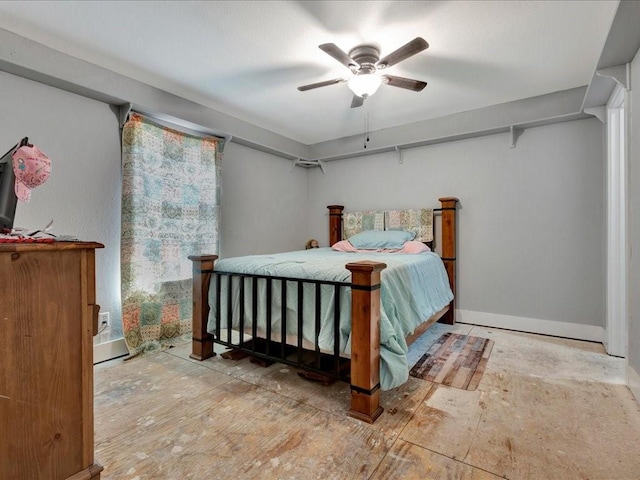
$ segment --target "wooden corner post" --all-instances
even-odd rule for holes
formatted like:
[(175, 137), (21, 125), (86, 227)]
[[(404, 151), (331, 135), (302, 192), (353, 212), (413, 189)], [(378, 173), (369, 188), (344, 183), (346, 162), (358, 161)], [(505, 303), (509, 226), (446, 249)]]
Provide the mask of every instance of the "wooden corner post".
[(214, 356), (212, 335), (207, 332), (207, 326), (209, 310), (208, 295), (210, 281), (217, 255), (203, 255), (201, 256), (191, 256), (187, 257), (193, 262), (193, 299), (192, 328), (192, 351), (190, 358), (201, 361)]
[(351, 362), (351, 405), (348, 414), (353, 417), (372, 424), (381, 414), (383, 410), (380, 406), (380, 285), (381, 272), (387, 264), (370, 261), (363, 261), (347, 264), (346, 268), (352, 272), (352, 303)]
[(455, 324), (456, 266), (456, 205), (459, 200), (454, 197), (444, 197), (439, 199), (441, 203), (442, 219), (442, 258), (448, 275), (450, 286), (454, 294), (454, 298), (449, 305), (449, 309), (441, 318), (440, 322), (448, 324)]
[(330, 243), (329, 246), (331, 246), (342, 239), (342, 213), (345, 206), (339, 205), (331, 205), (327, 207), (329, 210), (329, 239)]

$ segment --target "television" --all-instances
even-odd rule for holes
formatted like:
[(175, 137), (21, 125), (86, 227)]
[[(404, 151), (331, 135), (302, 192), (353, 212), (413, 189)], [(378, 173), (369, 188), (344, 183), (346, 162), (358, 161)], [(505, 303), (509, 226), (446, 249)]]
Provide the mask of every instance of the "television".
[(17, 202), (17, 197), (15, 193), (15, 178), (12, 161), (12, 156), (16, 149), (24, 145), (28, 145), (28, 138), (26, 137), (13, 147), (4, 155), (0, 159), (0, 233), (10, 233), (13, 227), (14, 220)]

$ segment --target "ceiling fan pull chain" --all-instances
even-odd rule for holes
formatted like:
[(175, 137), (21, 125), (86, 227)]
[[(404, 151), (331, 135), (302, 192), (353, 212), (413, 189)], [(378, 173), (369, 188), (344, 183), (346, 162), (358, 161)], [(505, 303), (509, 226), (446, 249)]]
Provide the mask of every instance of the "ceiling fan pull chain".
[[(370, 133), (369, 126), (369, 116), (368, 111), (367, 109), (366, 116), (366, 135), (367, 133), (366, 141), (369, 142), (369, 131)], [(367, 108), (366, 106), (365, 108)]]
[(368, 112), (366, 112), (365, 117), (365, 134), (364, 149), (368, 148), (367, 147), (367, 143), (369, 142), (369, 119)]

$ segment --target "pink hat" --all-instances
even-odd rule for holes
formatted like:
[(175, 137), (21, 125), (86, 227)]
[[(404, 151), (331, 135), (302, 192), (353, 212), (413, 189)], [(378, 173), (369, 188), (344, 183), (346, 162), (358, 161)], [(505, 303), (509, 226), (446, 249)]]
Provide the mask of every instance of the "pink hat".
[(30, 190), (44, 183), (48, 178), (51, 172), (51, 161), (39, 148), (34, 145), (27, 145), (19, 148), (12, 154), (13, 164), (13, 168), (15, 176), (15, 192), (18, 199), (27, 203), (30, 198)]

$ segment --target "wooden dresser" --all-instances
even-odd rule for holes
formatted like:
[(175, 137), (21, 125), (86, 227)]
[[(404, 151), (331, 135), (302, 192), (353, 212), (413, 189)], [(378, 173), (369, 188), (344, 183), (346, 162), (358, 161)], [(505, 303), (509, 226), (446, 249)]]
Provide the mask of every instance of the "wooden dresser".
[(52, 243), (0, 243), (0, 480), (15, 480), (99, 479), (103, 467), (94, 461), (93, 371), (93, 337), (97, 331), (97, 319), (99, 306), (95, 305), (95, 249), (104, 247), (97, 243), (56, 242)]

